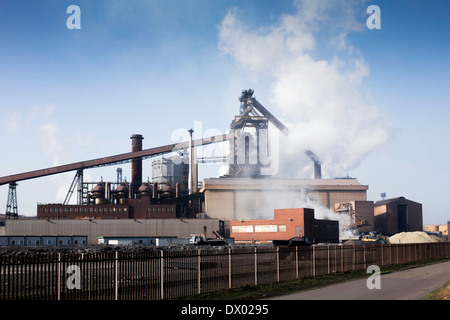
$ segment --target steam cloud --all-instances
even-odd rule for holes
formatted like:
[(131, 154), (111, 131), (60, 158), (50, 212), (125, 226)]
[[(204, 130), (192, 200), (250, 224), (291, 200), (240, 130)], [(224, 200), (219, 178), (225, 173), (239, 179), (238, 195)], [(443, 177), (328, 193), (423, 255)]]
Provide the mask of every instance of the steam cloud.
[[(289, 136), (280, 135), (279, 158), (279, 177), (311, 178), (313, 163), (305, 151), (310, 150), (316, 155), (322, 166), (322, 176), (327, 179), (346, 175), (348, 171), (357, 167), (365, 157), (387, 143), (393, 136), (393, 130), (390, 124), (383, 119), (377, 106), (370, 102), (368, 91), (364, 84), (364, 80), (369, 77), (369, 68), (357, 48), (350, 44), (347, 37), (350, 32), (358, 32), (365, 30), (364, 3), (360, 1), (298, 0), (293, 1), (296, 10), (293, 14), (283, 15), (272, 25), (253, 30), (245, 24), (245, 15), (235, 8), (229, 11), (222, 21), (219, 32), (219, 47), (222, 52), (229, 55), (248, 72), (252, 81), (261, 77), (269, 79), (270, 87), (268, 106), (289, 129)], [(351, 231), (343, 227), (349, 224), (350, 217), (319, 206), (297, 196), (272, 197), (268, 194), (264, 200), (268, 215), (272, 215), (272, 208), (312, 207), (315, 211), (315, 219), (339, 220), (341, 238), (350, 238), (356, 235)], [(251, 207), (253, 199), (249, 199), (249, 207)], [(257, 218), (250, 215), (250, 209), (248, 218)]]
[(357, 49), (348, 43), (347, 37), (348, 33), (363, 30), (365, 20), (357, 21), (365, 11), (360, 1), (295, 0), (296, 13), (279, 17), (278, 23), (254, 30), (245, 25), (245, 16), (236, 9), (230, 10), (223, 20), (219, 32), (219, 48), (248, 70), (252, 77), (268, 76), (271, 82), (268, 107), (273, 109), (278, 118), (290, 129), (289, 136), (280, 135), (279, 175), (302, 178), (310, 178), (312, 163), (305, 154), (305, 150), (311, 150), (319, 157), (325, 177), (331, 178), (345, 175), (350, 170), (357, 167), (365, 157), (385, 144), (392, 136), (392, 128), (381, 116), (377, 106), (368, 102), (364, 81), (369, 75), (369, 67)]

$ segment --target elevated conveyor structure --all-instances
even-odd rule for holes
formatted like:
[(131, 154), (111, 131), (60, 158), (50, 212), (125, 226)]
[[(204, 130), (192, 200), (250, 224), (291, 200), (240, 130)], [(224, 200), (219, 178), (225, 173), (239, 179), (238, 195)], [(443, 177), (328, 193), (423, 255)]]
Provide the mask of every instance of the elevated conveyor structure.
[[(157, 147), (106, 157), (85, 161), (47, 168), (8, 176), (0, 177), (0, 185), (31, 179), (78, 170), (87, 169), (129, 162), (136, 159), (144, 159), (184, 149), (189, 147), (189, 141), (184, 142)], [(206, 145), (225, 141), (231, 138), (228, 134), (221, 135), (205, 138), (193, 140), (192, 145), (193, 147)]]

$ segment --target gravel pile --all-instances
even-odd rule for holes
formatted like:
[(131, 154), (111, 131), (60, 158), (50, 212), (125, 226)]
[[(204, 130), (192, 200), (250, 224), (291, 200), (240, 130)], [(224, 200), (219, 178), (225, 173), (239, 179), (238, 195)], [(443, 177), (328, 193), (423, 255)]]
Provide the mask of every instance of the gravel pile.
[(398, 233), (390, 237), (389, 240), (390, 243), (424, 243), (439, 242), (443, 241), (438, 237), (433, 235), (426, 234), (428, 233), (421, 231), (418, 231), (414, 232), (406, 232)]

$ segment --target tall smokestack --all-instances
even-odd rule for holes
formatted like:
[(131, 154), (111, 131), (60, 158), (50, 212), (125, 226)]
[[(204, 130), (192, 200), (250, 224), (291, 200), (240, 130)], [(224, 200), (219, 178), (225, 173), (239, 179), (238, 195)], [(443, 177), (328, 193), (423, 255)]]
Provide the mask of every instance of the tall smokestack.
[(321, 164), (316, 154), (309, 150), (306, 150), (305, 152), (310, 158), (313, 161), (314, 165), (314, 179), (320, 179), (322, 178), (321, 171)]
[(189, 129), (188, 131), (190, 135), (189, 146), (189, 167), (188, 186), (188, 193), (189, 195), (192, 194), (192, 190), (193, 174), (193, 153), (192, 140), (193, 136), (192, 135), (194, 130), (193, 129)]
[[(132, 160), (131, 171), (131, 186), (132, 196), (136, 192), (141, 185), (142, 183), (142, 158), (138, 159), (136, 159)], [(132, 144), (132, 152), (142, 151), (142, 144), (143, 136), (139, 134), (134, 134), (131, 136)]]

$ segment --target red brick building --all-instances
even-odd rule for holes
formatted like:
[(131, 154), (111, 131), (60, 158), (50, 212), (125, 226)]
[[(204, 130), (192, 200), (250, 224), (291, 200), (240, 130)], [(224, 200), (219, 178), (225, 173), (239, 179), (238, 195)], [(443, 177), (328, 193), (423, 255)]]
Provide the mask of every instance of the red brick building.
[(39, 204), (37, 210), (37, 218), (40, 219), (150, 219), (154, 218), (159, 219), (163, 219), (167, 218), (172, 219), (176, 219), (176, 204), (152, 204), (147, 196), (142, 198), (132, 199), (127, 199), (127, 202), (123, 204), (111, 204), (105, 203), (101, 204), (81, 205), (47, 204)]
[(307, 243), (318, 243), (316, 242), (334, 243), (339, 241), (339, 225), (338, 221), (314, 219), (314, 210), (307, 208), (295, 208), (291, 209), (274, 209), (274, 220), (238, 220), (230, 222), (230, 237), (235, 239), (235, 243), (271, 243), (275, 241), (282, 240), (287, 241), (294, 238), (301, 238)]

